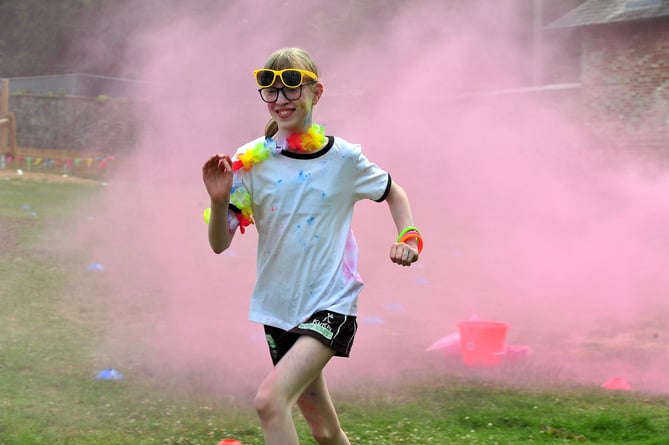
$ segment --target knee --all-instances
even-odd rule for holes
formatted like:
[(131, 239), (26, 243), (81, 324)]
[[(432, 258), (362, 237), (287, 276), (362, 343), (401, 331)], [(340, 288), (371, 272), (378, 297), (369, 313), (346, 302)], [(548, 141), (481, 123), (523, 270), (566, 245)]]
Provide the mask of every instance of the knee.
[(315, 441), (320, 445), (325, 445), (333, 443), (335, 436), (332, 431), (324, 428), (320, 428), (315, 430), (312, 429), (312, 435)]
[(283, 397), (281, 393), (276, 391), (270, 386), (263, 385), (258, 391), (254, 399), (254, 407), (258, 416), (262, 422), (267, 422), (285, 415), (287, 411), (290, 412), (289, 402)]
[(338, 425), (335, 425), (330, 426), (323, 424), (311, 427), (311, 432), (314, 439), (319, 445), (323, 445), (338, 444), (343, 443), (340, 438), (345, 435)]
[(275, 415), (278, 410), (278, 403), (275, 396), (274, 398), (270, 392), (262, 389), (260, 389), (256, 394), (254, 401), (254, 407), (257, 413), (261, 420), (266, 420), (271, 418)]

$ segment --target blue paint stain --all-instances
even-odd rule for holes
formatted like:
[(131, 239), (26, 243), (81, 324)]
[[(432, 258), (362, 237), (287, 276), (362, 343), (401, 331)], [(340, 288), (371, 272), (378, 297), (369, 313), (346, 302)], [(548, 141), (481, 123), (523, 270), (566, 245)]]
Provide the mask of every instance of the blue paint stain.
[(283, 181), (283, 179), (278, 179), (276, 182), (277, 185), (282, 183)]
[(298, 230), (301, 229), (301, 225), (299, 224), (296, 226)]
[(323, 191), (321, 194), (321, 199), (324, 200), (326, 195), (327, 194)]
[(310, 178), (311, 174), (310, 173), (306, 173), (302, 170), (300, 170), (298, 174), (297, 181), (303, 182)]
[(315, 217), (311, 216), (313, 217), (308, 218), (307, 220), (307, 224), (312, 225), (315, 219)]

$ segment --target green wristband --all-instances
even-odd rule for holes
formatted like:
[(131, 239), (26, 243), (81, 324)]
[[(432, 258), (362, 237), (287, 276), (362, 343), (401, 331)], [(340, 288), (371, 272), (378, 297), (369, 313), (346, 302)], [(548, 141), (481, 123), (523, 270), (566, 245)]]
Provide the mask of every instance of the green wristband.
[(411, 226), (409, 226), (402, 230), (398, 236), (397, 240), (399, 241), (406, 233), (410, 231), (414, 231), (418, 233), (420, 233), (418, 228)]

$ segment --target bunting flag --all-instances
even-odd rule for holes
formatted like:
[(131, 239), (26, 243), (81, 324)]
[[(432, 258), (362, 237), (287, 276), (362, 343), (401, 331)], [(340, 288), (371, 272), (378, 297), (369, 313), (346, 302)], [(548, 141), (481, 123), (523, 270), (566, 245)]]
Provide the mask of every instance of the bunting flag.
[(105, 170), (116, 158), (111, 155), (103, 156), (61, 159), (44, 157), (38, 157), (19, 155), (15, 157), (9, 154), (0, 154), (0, 168), (22, 168), (28, 171), (35, 169), (46, 170), (51, 170), (58, 167), (64, 172), (79, 170), (84, 169)]

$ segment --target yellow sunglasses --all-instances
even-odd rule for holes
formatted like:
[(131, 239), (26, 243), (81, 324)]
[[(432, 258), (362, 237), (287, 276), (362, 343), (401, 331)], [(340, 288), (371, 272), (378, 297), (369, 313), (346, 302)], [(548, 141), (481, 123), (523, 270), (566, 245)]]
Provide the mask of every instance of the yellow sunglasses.
[(263, 68), (254, 71), (254, 75), (258, 86), (265, 88), (272, 86), (278, 77), (279, 77), (283, 85), (290, 88), (297, 88), (303, 84), (305, 76), (314, 80), (318, 79), (317, 75), (311, 71), (292, 68), (280, 70), (276, 70)]

